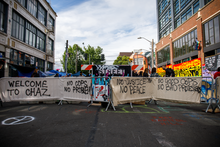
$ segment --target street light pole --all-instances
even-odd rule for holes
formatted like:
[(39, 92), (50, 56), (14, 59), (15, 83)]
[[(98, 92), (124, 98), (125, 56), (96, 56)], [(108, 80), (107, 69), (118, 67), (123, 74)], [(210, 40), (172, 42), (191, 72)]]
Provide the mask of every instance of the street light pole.
[(67, 75), (67, 67), (68, 53), (68, 40), (66, 40), (66, 49), (65, 62), (65, 71)]
[(152, 69), (154, 66), (154, 40), (152, 38), (152, 41), (150, 41), (147, 39), (143, 37), (139, 37), (136, 39), (144, 39), (152, 44), (152, 52), (151, 50), (152, 58)]
[(77, 51), (78, 45), (76, 45), (76, 56), (75, 67), (75, 71), (77, 74)]
[(152, 39), (152, 69), (154, 66), (154, 39)]

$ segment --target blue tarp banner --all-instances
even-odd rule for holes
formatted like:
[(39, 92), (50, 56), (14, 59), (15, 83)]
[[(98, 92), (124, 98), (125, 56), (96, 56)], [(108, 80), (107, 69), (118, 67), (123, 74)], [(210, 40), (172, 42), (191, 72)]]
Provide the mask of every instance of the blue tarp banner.
[(51, 70), (48, 72), (57, 73), (59, 74), (59, 77), (66, 76), (66, 73), (57, 71), (55, 70)]
[[(79, 76), (81, 71), (78, 72), (74, 74), (71, 75), (73, 76)], [(82, 74), (83, 76), (87, 76), (83, 73)]]
[(32, 72), (28, 73), (23, 73), (18, 70), (17, 70), (19, 77), (31, 77), (32, 73), (33, 75), (34, 69)]

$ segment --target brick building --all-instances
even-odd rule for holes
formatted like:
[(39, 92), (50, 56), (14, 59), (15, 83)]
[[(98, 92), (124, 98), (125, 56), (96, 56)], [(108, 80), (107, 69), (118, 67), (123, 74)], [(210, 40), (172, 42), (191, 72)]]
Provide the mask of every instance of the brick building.
[(30, 71), (36, 68), (40, 69), (42, 71), (52, 70), (54, 66), (55, 36), (55, 24), (57, 15), (50, 5), (46, 0), (1, 0), (0, 3), (0, 57), (1, 63), (5, 63), (1, 71), (1, 76), (9, 77), (17, 76), (16, 73), (17, 70), (22, 71)]
[[(156, 64), (158, 68), (164, 65), (168, 62), (173, 65), (187, 61), (197, 58), (201, 58), (201, 63), (204, 65), (205, 57), (212, 56), (220, 53), (220, 5), (220, 0), (157, 0), (158, 36), (158, 42), (155, 49), (156, 55)], [(201, 41), (201, 50), (195, 50), (195, 43), (196, 37), (198, 41)]]

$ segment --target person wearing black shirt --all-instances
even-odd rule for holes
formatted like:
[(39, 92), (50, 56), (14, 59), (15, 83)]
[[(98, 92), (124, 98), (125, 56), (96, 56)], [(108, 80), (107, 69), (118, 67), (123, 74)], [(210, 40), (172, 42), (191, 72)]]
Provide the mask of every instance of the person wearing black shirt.
[(143, 73), (143, 77), (148, 77), (149, 76), (148, 73), (148, 68), (145, 68), (144, 72)]
[[(166, 77), (175, 77), (175, 74), (173, 70), (174, 69), (168, 68), (164, 65), (163, 67), (163, 71), (164, 69), (166, 73), (165, 76)], [(169, 65), (169, 64), (168, 63), (168, 65)]]

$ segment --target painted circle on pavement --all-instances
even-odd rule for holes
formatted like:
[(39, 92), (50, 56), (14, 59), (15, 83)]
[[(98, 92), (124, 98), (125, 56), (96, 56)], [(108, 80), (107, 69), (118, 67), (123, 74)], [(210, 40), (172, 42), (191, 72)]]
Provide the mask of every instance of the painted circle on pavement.
[(19, 116), (15, 117), (12, 117), (7, 119), (3, 121), (2, 120), (2, 125), (17, 125), (21, 124), (28, 123), (34, 120), (35, 118), (31, 116)]

